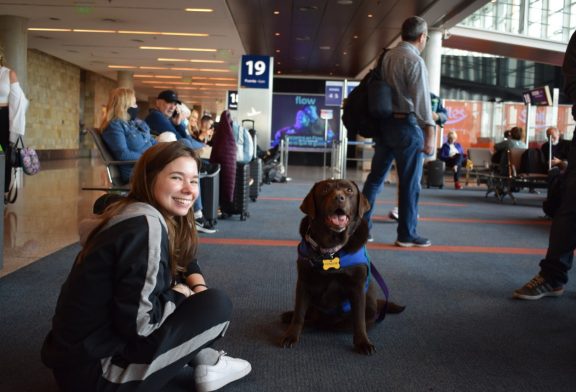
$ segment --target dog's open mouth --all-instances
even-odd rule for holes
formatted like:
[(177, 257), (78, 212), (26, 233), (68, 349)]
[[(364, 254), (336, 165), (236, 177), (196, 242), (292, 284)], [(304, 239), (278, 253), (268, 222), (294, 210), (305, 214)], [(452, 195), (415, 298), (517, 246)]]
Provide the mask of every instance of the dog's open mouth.
[(326, 220), (329, 227), (333, 230), (337, 231), (341, 231), (345, 230), (349, 223), (350, 219), (348, 215), (341, 209), (337, 209), (332, 215), (327, 216)]

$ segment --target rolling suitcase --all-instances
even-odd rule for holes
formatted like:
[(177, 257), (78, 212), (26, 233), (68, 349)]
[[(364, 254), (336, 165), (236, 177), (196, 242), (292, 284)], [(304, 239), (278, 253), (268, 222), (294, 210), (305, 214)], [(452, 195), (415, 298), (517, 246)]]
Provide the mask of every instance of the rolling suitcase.
[(221, 206), (222, 218), (224, 219), (234, 215), (240, 215), (240, 220), (246, 220), (249, 215), (248, 211), (249, 195), (250, 169), (250, 163), (237, 163), (234, 193), (233, 201), (225, 203)]
[(250, 167), (250, 176), (249, 197), (255, 203), (260, 192), (263, 181), (263, 167), (261, 158), (255, 158), (249, 163)]
[(257, 138), (256, 131), (254, 128), (254, 120), (243, 120), (242, 122), (243, 126), (245, 122), (251, 123), (251, 128), (249, 128), (249, 132), (252, 137), (254, 146), (254, 154), (253, 158), (250, 163), (250, 181), (249, 196), (251, 201), (255, 202), (261, 190), (261, 187), (263, 183), (263, 164), (262, 159), (258, 157), (257, 152)]
[(433, 187), (437, 187), (442, 189), (444, 185), (444, 178), (445, 162), (437, 159), (437, 160), (430, 161), (426, 163), (426, 187), (428, 188)]
[(208, 164), (202, 167), (203, 172), (200, 175), (200, 190), (203, 209), (202, 207), (203, 216), (212, 226), (216, 224), (218, 215), (219, 200), (220, 168), (220, 164)]

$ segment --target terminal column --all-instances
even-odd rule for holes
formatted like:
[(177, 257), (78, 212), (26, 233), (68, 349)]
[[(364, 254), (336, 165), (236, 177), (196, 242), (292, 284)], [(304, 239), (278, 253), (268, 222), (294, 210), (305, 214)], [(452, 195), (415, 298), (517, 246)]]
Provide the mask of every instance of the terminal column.
[(422, 56), (427, 66), (429, 75), (429, 85), (430, 91), (440, 96), (441, 63), (442, 43), (442, 31), (433, 30), (428, 32), (429, 38), (426, 47), (422, 54)]
[(117, 76), (118, 87), (134, 89), (133, 72), (129, 71), (118, 71)]
[(18, 79), (23, 90), (26, 91), (27, 81), (27, 51), (28, 47), (27, 40), (27, 35), (28, 19), (21, 17), (9, 15), (0, 15), (0, 43), (4, 50), (6, 66), (16, 72)]

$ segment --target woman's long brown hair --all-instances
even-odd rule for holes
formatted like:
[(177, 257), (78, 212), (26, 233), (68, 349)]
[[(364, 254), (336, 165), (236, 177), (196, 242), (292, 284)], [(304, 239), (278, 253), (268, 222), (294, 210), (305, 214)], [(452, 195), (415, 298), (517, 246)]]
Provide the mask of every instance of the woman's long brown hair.
[(102, 221), (92, 231), (88, 237), (85, 245), (77, 259), (78, 264), (92, 251), (96, 243), (95, 238), (100, 231), (113, 217), (117, 215), (129, 204), (136, 202), (141, 202), (149, 204), (160, 211), (166, 222), (168, 230), (169, 246), (171, 269), (174, 276), (185, 270), (187, 265), (196, 255), (198, 240), (195, 226), (194, 213), (192, 207), (186, 216), (170, 216), (165, 209), (158, 204), (154, 197), (154, 187), (158, 173), (171, 162), (180, 157), (189, 157), (194, 159), (200, 168), (200, 162), (194, 151), (180, 142), (167, 142), (157, 144), (149, 148), (136, 163), (132, 175), (130, 191), (126, 197), (108, 206), (102, 215)]

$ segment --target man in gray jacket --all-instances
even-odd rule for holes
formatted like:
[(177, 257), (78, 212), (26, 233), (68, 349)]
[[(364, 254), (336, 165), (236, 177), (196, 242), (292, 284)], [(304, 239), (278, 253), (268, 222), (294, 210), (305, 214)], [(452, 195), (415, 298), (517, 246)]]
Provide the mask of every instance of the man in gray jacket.
[(423, 162), (422, 152), (428, 155), (432, 154), (434, 149), (434, 135), (435, 123), (432, 116), (427, 68), (420, 54), (425, 47), (428, 37), (426, 20), (413, 15), (404, 21), (401, 32), (402, 40), (396, 47), (388, 51), (383, 59), (381, 73), (393, 89), (393, 116), (381, 121), (379, 136), (374, 137), (375, 149), (370, 172), (364, 185), (363, 192), (372, 206), (365, 216), (371, 229), (376, 197), (382, 188), (386, 173), (394, 158), (396, 162), (399, 181), (399, 221), (395, 245), (405, 247), (426, 247), (432, 245), (429, 240), (418, 235), (416, 231), (418, 211), (418, 203)]

